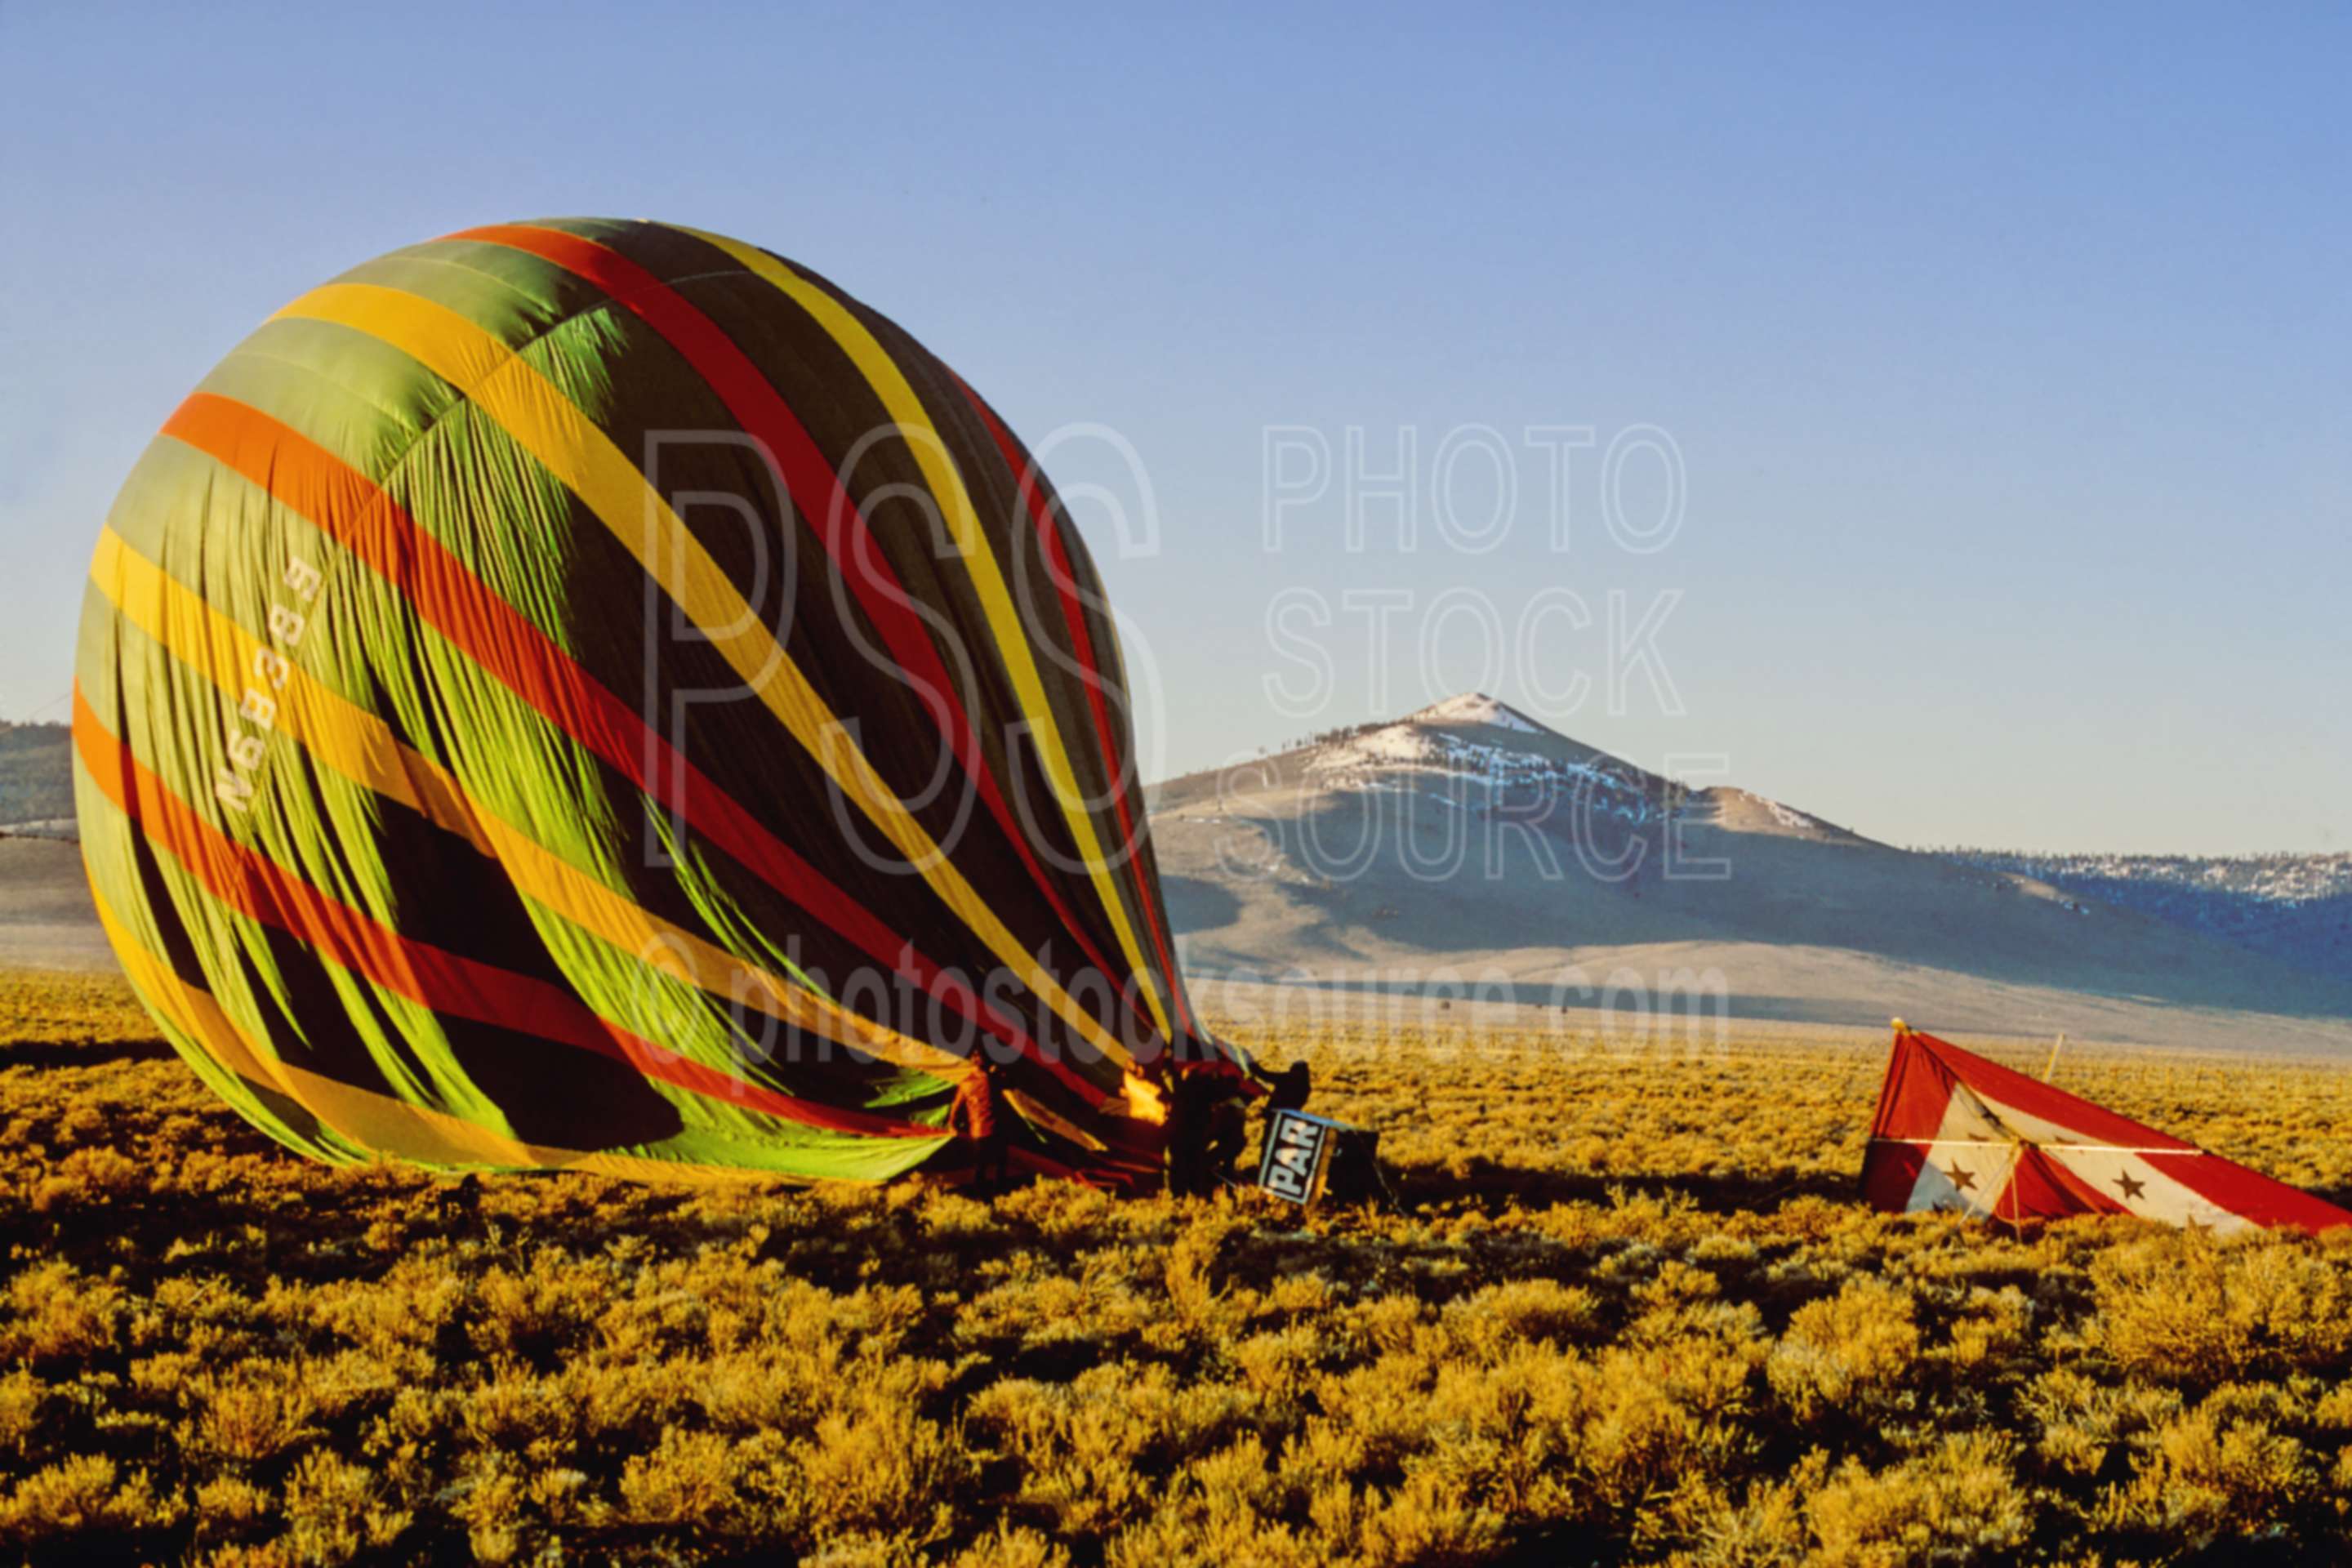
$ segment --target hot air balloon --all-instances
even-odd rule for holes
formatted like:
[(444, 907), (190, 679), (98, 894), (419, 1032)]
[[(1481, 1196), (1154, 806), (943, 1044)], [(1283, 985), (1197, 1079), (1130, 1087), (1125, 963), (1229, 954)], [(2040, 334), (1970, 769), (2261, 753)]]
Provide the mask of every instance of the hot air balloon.
[(372, 260), (278, 310), (174, 409), (125, 484), (97, 548), (80, 632), (74, 714), (79, 813), (89, 882), (114, 950), (163, 1033), (215, 1092), (279, 1141), (316, 1159), (679, 1176), (871, 1180), (968, 1168), (976, 1123), (1005, 1163), (1122, 1187), (1153, 1185), (1165, 1169), (1174, 1087), (1249, 1071), (1242, 1053), (1207, 1037), (1184, 994), (1143, 816), (1118, 642), (1091, 560), (1026, 451), (982, 397), (902, 330), (808, 269), (733, 238), (647, 221), (559, 220), (475, 227)]

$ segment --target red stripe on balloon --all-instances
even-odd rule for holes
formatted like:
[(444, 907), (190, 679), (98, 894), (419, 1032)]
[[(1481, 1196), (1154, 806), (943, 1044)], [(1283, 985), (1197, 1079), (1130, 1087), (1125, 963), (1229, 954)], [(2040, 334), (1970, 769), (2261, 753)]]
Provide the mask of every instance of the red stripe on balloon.
[[(1024, 505), (1043, 542), (1075, 650), (1086, 672), (1086, 686), (1100, 746), (1111, 774), (1114, 805), (1126, 846), (1139, 847), (1126, 788), (1127, 771), (1114, 743), (1114, 732), (1102, 694), (1104, 679), (1085, 620), (1073, 570), (1052, 507), (1045, 502), (1037, 466), (1022, 452), (992, 409), (959, 375), (955, 381), (985, 424), (1007, 468), (1015, 475)], [(1193, 1026), (1154, 898), (1143, 883), (1140, 853), (1129, 854), (1130, 877), (1150, 933), (1180, 1026), (1189, 1032)]]
[(290, 427), (248, 405), (198, 392), (168, 418), (163, 431), (243, 475), (328, 533), (409, 600), (427, 625), (556, 726), (795, 903), (893, 973), (903, 963), (934, 998), (1046, 1065), (1093, 1105), (1106, 1097), (1031, 1040), (965, 981), (950, 977), (784, 844), (425, 530), (375, 482)]
[(932, 642), (895, 571), (876, 548), (861, 511), (803, 425), (759, 367), (717, 323), (652, 272), (606, 246), (563, 231), (526, 225), (487, 225), (442, 237), (498, 244), (549, 261), (604, 290), (614, 302), (638, 316), (676, 349), (725, 405), (742, 430), (759, 441), (774, 462), (795, 508), (803, 518), (824, 518), (823, 545), (901, 668), (915, 678), (915, 691), (1056, 917), (1099, 973), (1114, 975), (1040, 864), (979, 747), (976, 731)]
[(645, 1076), (692, 1092), (821, 1129), (859, 1135), (934, 1138), (938, 1129), (780, 1093), (691, 1060), (614, 1026), (561, 987), (403, 936), (308, 884), (268, 858), (228, 837), (164, 784), (93, 711), (76, 685), (72, 729), (78, 753), (96, 787), (154, 845), (171, 855), (221, 904), (310, 946), (341, 967), (434, 1012), (575, 1047), (625, 1062)]

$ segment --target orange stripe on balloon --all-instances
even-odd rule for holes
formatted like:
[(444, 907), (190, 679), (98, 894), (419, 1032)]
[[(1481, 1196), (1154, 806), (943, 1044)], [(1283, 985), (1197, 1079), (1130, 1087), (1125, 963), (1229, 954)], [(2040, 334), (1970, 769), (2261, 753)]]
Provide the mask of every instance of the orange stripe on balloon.
[(1102, 1054), (1131, 1069), (1133, 1058), (1019, 941), (884, 780), (767, 623), (640, 468), (583, 408), (499, 335), (425, 295), (382, 285), (346, 282), (323, 285), (280, 310), (278, 318), (328, 321), (394, 346), (453, 386), (568, 489), (698, 627), (743, 683), (951, 910), (1029, 990)]
[[(525, 225), (488, 225), (459, 231), (443, 237), (495, 244), (537, 257), (582, 278), (645, 321), (678, 352), (773, 460), (801, 517), (824, 520), (823, 546), (918, 693), (937, 702), (932, 720), (1052, 910), (1098, 973), (1114, 974), (1039, 863), (995, 776), (987, 769), (971, 718), (895, 570), (875, 546), (862, 512), (794, 413), (757, 365), (717, 323), (656, 275), (606, 246), (562, 231)], [(1132, 1010), (1139, 998), (1122, 989), (1120, 999)]]
[[(748, 1003), (770, 1016), (879, 1059), (953, 1079), (971, 1070), (966, 1059), (898, 1034), (835, 1004), (819, 994), (743, 961), (615, 892), (470, 798), (456, 776), (397, 740), (383, 718), (353, 703), (282, 658), (273, 728), (330, 770), (462, 836), (483, 856), (499, 863), (524, 896), (615, 946), (714, 995)], [(225, 702), (236, 705), (265, 645), (106, 528), (94, 559), (91, 580), (131, 625), (215, 686)]]
[(440, 1164), (572, 1170), (644, 1180), (676, 1180), (703, 1186), (769, 1178), (769, 1173), (530, 1143), (463, 1119), (275, 1060), (251, 1043), (211, 993), (181, 978), (129, 931), (93, 886), (93, 904), (134, 989), (167, 1024), (201, 1044), (210, 1056), (255, 1086), (278, 1089), (329, 1129), (365, 1147)]
[(166, 420), (163, 432), (240, 473), (330, 535), (406, 598), (427, 625), (553, 724), (789, 899), (892, 973), (904, 963), (931, 996), (1038, 1061), (1091, 1105), (1103, 1105), (1106, 1095), (1031, 1039), (1005, 1016), (871, 914), (760, 824), (735, 800), (495, 592), (372, 480), (291, 427), (248, 405), (214, 394), (197, 393)]
[(1076, 591), (1076, 577), (1052, 508), (1046, 503), (1038, 468), (1019, 449), (993, 410), (960, 376), (950, 375), (983, 421), (1009, 470), (1015, 475), (1022, 500), (1043, 542), (1075, 649), (1086, 674), (1081, 683), (1087, 689), (1101, 752), (1110, 771), (1115, 811), (1129, 854), (1129, 875), (1182, 1028), (1190, 1032), (1194, 1027), (1181, 981), (1173, 963), (1156, 902), (1143, 880), (1139, 845), (1126, 787), (1129, 771), (1115, 744), (1114, 731), (1102, 694), (1104, 679)]
[(1011, 599), (994, 549), (950, 451), (901, 366), (847, 304), (770, 253), (722, 236), (673, 225), (730, 257), (792, 300), (833, 338), (882, 403), (940, 508), (942, 521), (953, 538), (1032, 736), (1035, 754), (1161, 1036), (1173, 1030), (1110, 874), (1088, 803), (1083, 799), (1070, 766), (1067, 745), (1045, 690), (1019, 609)]
[(679, 1056), (605, 1021), (561, 987), (406, 938), (304, 882), (274, 861), (226, 837), (135, 758), (129, 745), (106, 728), (76, 685), (73, 726), (76, 749), (92, 783), (152, 844), (171, 855), (219, 902), (240, 914), (292, 936), (346, 970), (438, 1013), (572, 1047), (627, 1063), (650, 1079), (811, 1126), (862, 1135), (938, 1139), (938, 1130), (872, 1113), (840, 1109), (772, 1090)]

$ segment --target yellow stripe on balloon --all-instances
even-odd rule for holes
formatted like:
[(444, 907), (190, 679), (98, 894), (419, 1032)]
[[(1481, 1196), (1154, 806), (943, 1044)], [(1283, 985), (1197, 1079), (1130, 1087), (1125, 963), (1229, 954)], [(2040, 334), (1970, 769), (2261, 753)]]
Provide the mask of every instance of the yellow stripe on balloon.
[(282, 690), (254, 676), (260, 642), (106, 528), (91, 568), (94, 582), (131, 624), (236, 702), (247, 686), (257, 685), (278, 703), (275, 731), (352, 783), (417, 809), (501, 864), (520, 891), (590, 932), (708, 993), (741, 1001), (777, 1019), (881, 1060), (956, 1080), (971, 1069), (966, 1059), (880, 1026), (780, 975), (745, 963), (731, 953), (622, 897), (485, 808), (478, 810), (454, 775), (397, 739), (383, 720), (314, 680), (289, 662), (268, 669), (286, 676)]
[(1107, 1144), (1100, 1139), (1063, 1117), (1032, 1097), (1018, 1090), (1005, 1090), (1003, 1098), (1024, 1120), (1095, 1152), (1107, 1152)]
[(719, 650), (744, 682), (991, 951), (1076, 1032), (1123, 1068), (1133, 1070), (1132, 1056), (1071, 998), (1013, 936), (859, 752), (842, 724), (719, 567), (629, 458), (564, 394), (494, 335), (457, 312), (416, 295), (373, 284), (330, 284), (305, 295), (277, 314), (334, 322), (368, 334), (405, 353), (447, 381), (566, 485)]
[(206, 994), (198, 992), (205, 1006), (189, 1007), (181, 993), (191, 990), (168, 971), (112, 910), (94, 874), (89, 879), (92, 902), (103, 931), (135, 990), (226, 1072), (247, 1082), (273, 1088), (313, 1115), (319, 1115), (283, 1065), (270, 1054), (254, 1049)]
[[(165, 1019), (201, 1046), (217, 1064), (242, 1080), (274, 1087), (332, 1131), (352, 1137), (354, 1130), (341, 1101), (362, 1091), (283, 1062), (253, 1046), (209, 992), (184, 982), (123, 923), (94, 885), (93, 900), (100, 923), (135, 990)], [(445, 1118), (465, 1131), (469, 1148), (461, 1157), (467, 1161), (512, 1164), (536, 1163), (524, 1145), (491, 1130)], [(404, 1120), (403, 1131), (424, 1131), (425, 1146), (420, 1150), (413, 1138), (372, 1143), (429, 1159), (447, 1159), (452, 1153), (426, 1120), (412, 1130)], [(417, 1110), (389, 1096), (371, 1097), (406, 1111)]]
[(395, 739), (383, 721), (318, 682), (293, 662), (163, 572), (109, 527), (102, 531), (91, 568), (92, 581), (131, 625), (212, 682), (229, 704), (267, 704), (271, 731), (299, 736), (301, 744), (327, 766), (366, 788), (406, 805), (488, 854), (490, 850), (455, 780), (441, 768)]
[(902, 433), (935, 498), (971, 575), (1038, 748), (1046, 775), (1117, 932), (1121, 948), (1163, 1035), (1171, 1034), (1169, 1017), (1114, 882), (1090, 812), (1068, 763), (1067, 753), (1018, 614), (964, 484), (919, 395), (879, 341), (837, 300), (768, 253), (729, 237), (671, 225), (716, 247), (788, 296), (831, 336), (862, 374)]
[(577, 1170), (635, 1179), (662, 1179), (712, 1185), (765, 1177), (763, 1173), (564, 1149), (530, 1143), (453, 1116), (282, 1063), (256, 1049), (210, 993), (184, 981), (122, 924), (101, 893), (93, 887), (93, 900), (101, 924), (134, 989), (166, 1022), (200, 1045), (221, 1067), (243, 1079), (277, 1088), (331, 1130), (366, 1147), (431, 1163)]
[(718, 946), (636, 905), (494, 816), (483, 820), (517, 889), (544, 907), (656, 969), (706, 992), (740, 1000), (788, 1025), (824, 1037), (868, 1057), (927, 1072), (953, 1082), (973, 1070), (968, 1059), (890, 1030), (763, 969), (750, 966)]

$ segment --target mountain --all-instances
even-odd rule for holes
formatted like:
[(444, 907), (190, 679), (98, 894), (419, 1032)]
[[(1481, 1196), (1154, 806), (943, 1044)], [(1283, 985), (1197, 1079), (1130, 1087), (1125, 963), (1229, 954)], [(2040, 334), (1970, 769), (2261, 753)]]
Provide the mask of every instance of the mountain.
[(2089, 900), (2134, 910), (2306, 970), (2341, 975), (2352, 967), (2352, 854), (2280, 854), (2249, 857), (2193, 857), (2147, 855), (2074, 855), (1957, 848), (1937, 852), (1963, 864), (2030, 877)]
[(63, 724), (0, 724), (0, 828), (30, 824), (61, 825), (73, 817), (75, 810), (72, 789), (70, 731)]
[(1171, 781), (1151, 792), (1155, 843), (1188, 971), (1353, 990), (1423, 991), (1486, 975), (1488, 995), (1579, 1009), (1598, 1005), (1613, 982), (1618, 1005), (1837, 1025), (1879, 1025), (1895, 1013), (1956, 1030), (2014, 1034), (2055, 1032), (2164, 1044), (2352, 1046), (2352, 976), (2305, 971), (2132, 909), (2097, 901), (2023, 871), (1896, 848), (1790, 805), (1734, 787), (1693, 790), (1558, 733), (1494, 699), (1472, 692), (1388, 722), (1328, 731), (1278, 754)]

